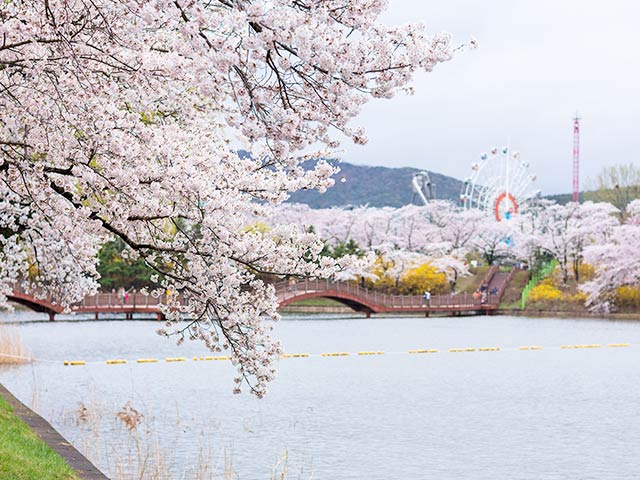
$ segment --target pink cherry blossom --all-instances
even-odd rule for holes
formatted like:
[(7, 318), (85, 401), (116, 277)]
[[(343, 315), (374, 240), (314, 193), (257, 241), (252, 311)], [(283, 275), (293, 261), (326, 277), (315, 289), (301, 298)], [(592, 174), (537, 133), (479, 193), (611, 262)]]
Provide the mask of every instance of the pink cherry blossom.
[[(317, 257), (323, 245), (318, 238), (294, 226), (282, 225), (265, 232), (250, 228), (256, 217), (265, 217), (294, 190), (331, 187), (334, 169), (323, 162), (309, 172), (300, 167), (300, 159), (314, 156), (312, 148), (336, 147), (341, 133), (362, 144), (366, 139), (363, 131), (349, 124), (371, 98), (389, 98), (405, 87), (416, 70), (429, 71), (452, 56), (448, 35), (428, 36), (421, 24), (389, 28), (378, 20), (387, 3), (383, 0), (322, 1), (246, 0), (133, 0), (57, 1), (13, 0), (0, 4), (0, 211), (0, 305), (19, 277), (68, 306), (96, 289), (96, 253), (103, 242), (118, 236), (132, 255), (138, 255), (162, 277), (163, 288), (183, 292), (188, 302), (168, 305), (166, 312), (175, 332), (184, 337), (199, 338), (213, 350), (230, 349), (239, 374), (255, 395), (263, 396), (281, 347), (269, 337), (270, 319), (277, 319), (274, 289), (256, 276), (263, 273), (332, 276), (341, 270), (332, 260)], [(243, 146), (252, 155), (239, 157), (235, 151)], [(187, 317), (191, 323), (176, 323)]]

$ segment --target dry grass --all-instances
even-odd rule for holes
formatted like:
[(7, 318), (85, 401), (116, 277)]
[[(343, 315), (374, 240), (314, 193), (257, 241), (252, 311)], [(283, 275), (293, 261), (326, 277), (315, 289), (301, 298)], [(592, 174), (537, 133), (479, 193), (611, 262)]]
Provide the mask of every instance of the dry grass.
[[(138, 427), (142, 422), (144, 415), (137, 410), (131, 406), (130, 402), (127, 402), (123, 408), (116, 414), (117, 418), (121, 420), (129, 431), (137, 430)], [(86, 407), (82, 406), (86, 409)]]
[(0, 325), (0, 364), (19, 364), (30, 363), (32, 359), (24, 347), (17, 329), (4, 325)]
[[(109, 414), (105, 417), (104, 410), (98, 403), (92, 401), (86, 404), (82, 402), (76, 409), (64, 412), (64, 421), (81, 427), (84, 436), (74, 442), (81, 452), (95, 464), (101, 466), (107, 476), (113, 480), (237, 480), (241, 477), (234, 467), (233, 455), (224, 448), (215, 456), (204, 434), (200, 436), (197, 457), (194, 455), (188, 466), (176, 474), (175, 457), (177, 453), (161, 446), (158, 436), (154, 429), (152, 416), (135, 408), (128, 402), (113, 415)], [(312, 472), (291, 472), (287, 451), (283, 457), (277, 459), (272, 471), (271, 480), (307, 480), (312, 478)], [(117, 439), (112, 436), (107, 440), (100, 431), (106, 427), (117, 433)], [(177, 425), (181, 424), (178, 418)]]
[[(64, 421), (81, 427), (82, 435), (75, 443), (79, 450), (93, 463), (100, 466), (108, 477), (114, 480), (174, 480), (167, 466), (167, 456), (161, 449), (151, 430), (148, 418), (128, 402), (113, 415), (105, 418), (104, 409), (94, 400), (86, 403), (80, 403), (76, 409), (63, 412)], [(106, 427), (118, 433), (117, 440), (104, 438), (101, 432)], [(193, 476), (194, 480), (206, 477)]]

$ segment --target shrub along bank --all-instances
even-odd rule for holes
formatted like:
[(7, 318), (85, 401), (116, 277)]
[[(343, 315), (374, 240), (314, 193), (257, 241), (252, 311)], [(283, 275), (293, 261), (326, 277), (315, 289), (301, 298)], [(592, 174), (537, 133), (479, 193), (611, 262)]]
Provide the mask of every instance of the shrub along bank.
[(594, 274), (594, 270), (592, 266), (587, 264), (581, 264), (579, 268), (579, 280), (570, 275), (567, 283), (563, 283), (561, 271), (559, 267), (555, 268), (548, 277), (544, 279), (530, 291), (526, 305), (526, 311), (532, 311), (581, 312), (586, 312), (587, 309), (585, 305), (586, 295), (580, 291), (580, 284), (593, 278)]

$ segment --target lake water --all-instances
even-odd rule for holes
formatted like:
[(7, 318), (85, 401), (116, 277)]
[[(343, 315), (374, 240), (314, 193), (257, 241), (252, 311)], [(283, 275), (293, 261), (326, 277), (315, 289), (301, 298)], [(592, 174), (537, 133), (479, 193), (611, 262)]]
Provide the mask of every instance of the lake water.
[[(235, 473), (229, 479), (274, 479), (274, 467), (286, 459), (289, 479), (578, 479), (637, 478), (640, 461), (637, 455), (640, 442), (640, 322), (503, 317), (417, 318), (315, 316), (287, 317), (276, 326), (275, 334), (290, 353), (352, 352), (350, 356), (281, 359), (278, 374), (265, 400), (231, 393), (234, 370), (228, 361), (193, 362), (190, 357), (210, 354), (195, 342), (178, 347), (153, 333), (159, 324), (151, 321), (123, 321), (24, 323), (16, 325), (25, 346), (41, 361), (30, 365), (0, 368), (0, 381), (47, 419), (64, 435), (112, 475), (130, 454), (132, 442), (160, 455), (174, 478), (223, 478), (225, 467)], [(141, 425), (132, 435), (115, 416), (127, 402), (145, 416)], [(137, 358), (187, 356), (187, 363), (131, 364)], [(501, 351), (450, 353), (451, 347), (501, 347)], [(603, 344), (601, 349), (560, 349), (565, 344)], [(87, 366), (64, 367), (62, 360), (88, 360)], [(437, 354), (407, 354), (408, 349), (439, 349)], [(127, 358), (127, 365), (105, 365), (104, 359)], [(356, 351), (385, 351), (377, 356), (357, 356)], [(5, 319), (18, 320), (35, 317), (21, 312)], [(200, 477), (193, 471), (206, 463), (210, 469)], [(522, 351), (519, 346), (540, 345), (544, 350)], [(118, 476), (132, 475), (135, 469), (124, 467)], [(626, 348), (605, 347), (610, 343), (630, 343)]]

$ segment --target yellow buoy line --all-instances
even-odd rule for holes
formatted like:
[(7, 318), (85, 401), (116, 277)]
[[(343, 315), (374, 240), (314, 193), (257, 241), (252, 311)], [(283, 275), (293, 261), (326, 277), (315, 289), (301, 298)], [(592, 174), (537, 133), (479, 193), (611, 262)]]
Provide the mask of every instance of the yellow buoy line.
[[(518, 351), (563, 350), (633, 347), (632, 343), (608, 343), (606, 344), (565, 344), (558, 347), (546, 347), (535, 345), (503, 348), (495, 346), (481, 347), (452, 347), (441, 352), (456, 353)], [(375, 356), (407, 354), (413, 355), (441, 353), (440, 349), (430, 348), (428, 349), (412, 349), (407, 351), (387, 352), (378, 350), (360, 351), (354, 353), (341, 351), (337, 352), (325, 352), (317, 354), (303, 353), (285, 353), (281, 355), (281, 359), (298, 358), (321, 357)], [(159, 363), (163, 359), (151, 358), (140, 358), (130, 362), (125, 359), (111, 359), (103, 361), (66, 360), (62, 363), (66, 366), (81, 366), (89, 364), (96, 364), (119, 365), (130, 363), (146, 364), (151, 363)], [(168, 363), (186, 362), (190, 360), (194, 362), (219, 361), (230, 361), (233, 357), (226, 355), (220, 356), (197, 356), (190, 359), (183, 357), (166, 357), (163, 362)], [(58, 363), (57, 361), (47, 360), (36, 360), (51, 363)]]
[[(97, 364), (118, 365), (130, 363), (125, 359), (110, 359), (103, 362), (101, 361), (95, 361), (89, 362), (76, 360), (72, 361), (66, 360), (62, 363), (66, 366), (75, 366), (91, 364)], [(208, 356), (204, 357), (193, 357), (191, 361), (210, 361), (231, 360), (231, 356)], [(140, 358), (130, 362), (133, 363), (145, 364), (149, 363), (158, 363), (162, 361), (161, 359), (153, 358)], [(167, 357), (163, 360), (167, 363), (184, 362), (189, 360), (185, 357)]]

